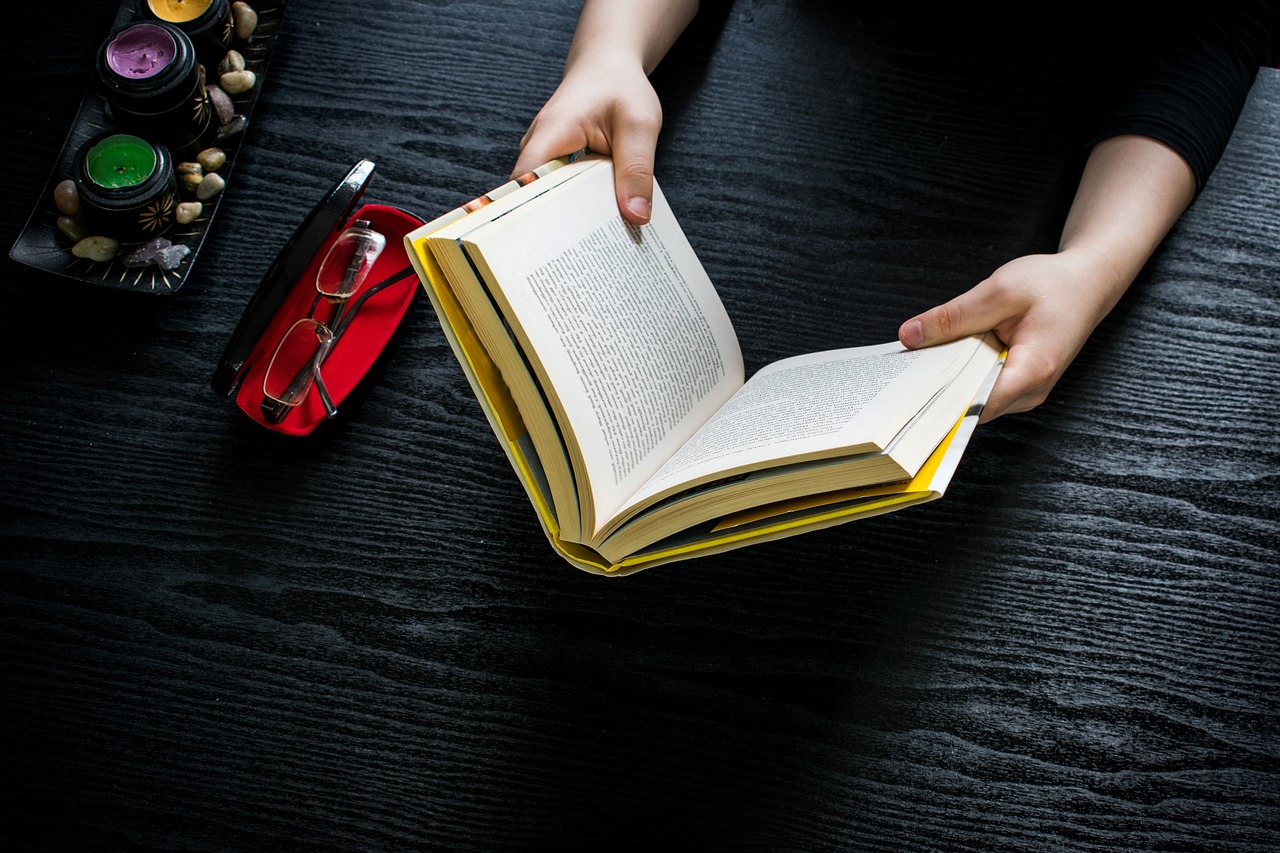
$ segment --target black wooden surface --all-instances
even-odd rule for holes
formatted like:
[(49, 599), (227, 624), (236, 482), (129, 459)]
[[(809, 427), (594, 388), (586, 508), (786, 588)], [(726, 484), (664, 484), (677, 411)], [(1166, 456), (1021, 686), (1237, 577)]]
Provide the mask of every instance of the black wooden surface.
[[(61, 280), (3, 259), (0, 313), (0, 831), (8, 848), (56, 850), (596, 850), (640, 847), (722, 850), (1267, 850), (1280, 836), (1280, 725), (1276, 287), (1280, 274), (1280, 73), (1264, 70), (1227, 155), (1202, 196), (1041, 409), (981, 427), (945, 500), (902, 513), (609, 581), (577, 572), (552, 555), (423, 299), (359, 405), (311, 440), (286, 440), (259, 429), (207, 386), (217, 359), (257, 281), (304, 212), (361, 157), (379, 164), (366, 197), (431, 217), (505, 180), (524, 127), (555, 84), (576, 15), (575, 3), (292, 0), (248, 136), (198, 268), (179, 295), (156, 300)], [(901, 319), (973, 283), (1016, 254), (1051, 249), (1076, 166), (1071, 66), (1034, 50), (997, 58), (999, 39), (906, 44), (904, 27), (822, 10), (823, 4), (742, 0), (694, 27), (654, 76), (668, 110), (657, 173), (736, 322), (750, 368), (799, 351), (891, 340)], [(28, 3), (8, 25), (2, 78), (6, 191), (0, 238), (12, 245), (52, 167), (116, 4)]]

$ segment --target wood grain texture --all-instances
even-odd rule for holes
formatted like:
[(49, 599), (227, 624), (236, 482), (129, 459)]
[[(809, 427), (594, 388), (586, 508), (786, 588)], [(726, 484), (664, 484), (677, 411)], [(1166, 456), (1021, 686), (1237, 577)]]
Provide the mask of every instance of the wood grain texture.
[[(1280, 74), (1263, 71), (1229, 151), (1202, 195), (1042, 408), (980, 429), (945, 500), (911, 511), (609, 581), (575, 572), (551, 553), (425, 302), (420, 302), (357, 405), (311, 440), (287, 441), (257, 428), (207, 386), (218, 357), (258, 280), (305, 211), (361, 157), (379, 164), (366, 198), (432, 216), (504, 180), (526, 124), (554, 86), (577, 12), (573, 2), (293, 1), (217, 226), (183, 292), (163, 301), (67, 285), (3, 258), (0, 399), (0, 824), (10, 850), (578, 850), (666, 848), (749, 851), (1087, 850), (1263, 851), (1280, 845), (1280, 489), (1277, 444), (1280, 248)], [(1013, 256), (1052, 248), (1078, 164), (1079, 95), (1068, 56), (1000, 53), (1000, 35), (962, 28), (953, 41), (907, 38), (909, 20), (826, 4), (745, 0), (712, 5), (654, 75), (667, 112), (657, 174), (738, 326), (749, 367), (804, 350), (890, 340), (901, 318), (973, 283)], [(2, 72), (10, 201), (0, 208), (0, 237), (12, 244), (51, 168), (116, 4), (26, 4), (15, 26), (24, 37)]]

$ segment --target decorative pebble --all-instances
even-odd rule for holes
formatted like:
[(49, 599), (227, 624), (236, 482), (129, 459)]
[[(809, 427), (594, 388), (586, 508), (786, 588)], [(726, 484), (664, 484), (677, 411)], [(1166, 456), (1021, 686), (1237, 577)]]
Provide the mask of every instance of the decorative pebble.
[(203, 150), (197, 154), (196, 160), (203, 168), (207, 172), (212, 172), (216, 171), (224, 165), (226, 161), (226, 155), (223, 149), (216, 147), (210, 147)]
[(230, 49), (224, 56), (217, 66), (217, 71), (219, 75), (235, 71), (245, 70), (246, 66), (243, 55), (238, 50)]
[(175, 219), (178, 224), (188, 224), (199, 218), (202, 212), (203, 206), (201, 202), (183, 202), (178, 204), (175, 211)]
[(229, 95), (217, 85), (210, 84), (206, 90), (221, 126), (232, 120), (235, 114), (235, 107)]
[(97, 262), (106, 262), (115, 257), (119, 250), (119, 242), (111, 237), (99, 236), (90, 236), (80, 240), (72, 248), (72, 254), (77, 257)]
[(239, 39), (246, 40), (252, 38), (258, 22), (258, 16), (255, 10), (247, 3), (242, 0), (236, 0), (231, 6), (236, 35)]
[(200, 163), (196, 162), (182, 162), (177, 165), (175, 169), (177, 178), (180, 184), (184, 187), (190, 190), (196, 190), (201, 183), (204, 176), (204, 170)]
[(78, 242), (89, 235), (88, 230), (77, 217), (69, 215), (62, 215), (57, 218), (56, 222), (56, 226), (60, 233), (61, 233), (73, 243)]
[(222, 74), (219, 79), (219, 84), (224, 91), (232, 95), (242, 94), (251, 90), (256, 82), (256, 75), (251, 70), (240, 70)]
[(190, 248), (182, 244), (174, 244), (159, 253), (156, 263), (162, 269), (166, 271), (171, 271), (177, 268), (190, 253)]
[(124, 257), (123, 264), (127, 267), (143, 267), (153, 264), (168, 272), (176, 269), (191, 251), (186, 245), (174, 244), (165, 237), (157, 237), (140, 246)]
[(242, 132), (247, 126), (249, 120), (243, 115), (237, 114), (229, 121), (223, 124), (216, 132), (216, 141), (223, 142)]
[(197, 198), (203, 201), (212, 198), (222, 191), (225, 186), (225, 182), (223, 178), (215, 172), (205, 174), (196, 190), (196, 194)]
[(53, 195), (55, 204), (60, 212), (68, 216), (74, 216), (79, 211), (80, 200), (74, 180), (67, 179), (62, 181), (55, 187)]

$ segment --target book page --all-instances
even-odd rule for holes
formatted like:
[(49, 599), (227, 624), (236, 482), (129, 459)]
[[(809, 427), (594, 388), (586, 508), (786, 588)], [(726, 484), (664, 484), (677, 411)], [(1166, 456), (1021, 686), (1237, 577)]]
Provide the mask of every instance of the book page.
[(802, 458), (880, 452), (943, 385), (965, 364), (980, 344), (977, 339), (969, 338), (951, 344), (909, 351), (896, 342), (867, 347), (821, 352), (785, 359), (762, 368), (635, 495), (631, 503), (639, 503), (656, 494), (690, 483)]
[(574, 440), (583, 460), (597, 524), (602, 523), (683, 444), (742, 384), (742, 357), (726, 311), (660, 191), (655, 185), (652, 221), (639, 229), (623, 221), (617, 209), (611, 162), (603, 159), (600, 164), (468, 236), (464, 244), (486, 264), (493, 293), (540, 379), (568, 439)]

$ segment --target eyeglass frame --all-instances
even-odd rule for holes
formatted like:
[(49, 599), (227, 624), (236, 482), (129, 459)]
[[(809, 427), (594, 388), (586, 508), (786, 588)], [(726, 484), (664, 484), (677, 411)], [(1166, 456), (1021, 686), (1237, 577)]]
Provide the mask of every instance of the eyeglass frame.
[[(415, 272), (413, 265), (404, 267), (366, 289), (353, 300), (349, 297), (335, 297), (318, 291), (307, 314), (292, 323), (281, 336), (263, 374), (264, 396), (260, 408), (262, 415), (269, 423), (277, 424), (302, 403), (290, 405), (268, 395), (265, 389), (265, 383), (276, 354), (290, 333), (300, 322), (312, 322), (329, 332), (330, 338), (319, 347), (309, 366), (300, 371), (298, 378), (308, 375), (315, 386), (326, 412), (326, 418), (333, 418), (338, 411), (321, 376), (321, 366), (359, 309), (369, 297), (407, 278)], [(315, 320), (313, 315), (322, 300), (338, 303), (338, 308), (334, 318), (327, 322)]]

